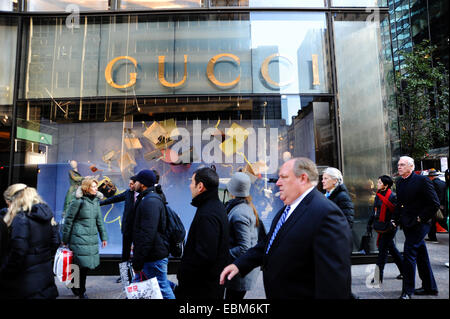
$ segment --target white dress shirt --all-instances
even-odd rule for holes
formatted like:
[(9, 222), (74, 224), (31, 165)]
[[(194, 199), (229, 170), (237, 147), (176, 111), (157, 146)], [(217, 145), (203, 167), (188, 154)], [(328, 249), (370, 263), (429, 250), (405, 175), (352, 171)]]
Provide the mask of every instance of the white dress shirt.
[(292, 213), (297, 207), (304, 198), (313, 190), (315, 186), (312, 187), (308, 189), (293, 202), (288, 206), (290, 206), (290, 210), (287, 216), (286, 215), (286, 220), (289, 218)]

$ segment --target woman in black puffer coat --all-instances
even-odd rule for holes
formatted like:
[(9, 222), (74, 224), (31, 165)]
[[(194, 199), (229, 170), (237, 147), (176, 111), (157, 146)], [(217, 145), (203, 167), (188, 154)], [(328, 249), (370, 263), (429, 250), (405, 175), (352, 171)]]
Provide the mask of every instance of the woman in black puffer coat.
[(0, 299), (54, 299), (59, 295), (54, 281), (53, 266), (53, 257), (60, 243), (58, 233), (51, 209), (42, 200), (34, 188), (28, 187), (24, 184), (15, 184), (10, 186), (13, 194), (10, 207), (4, 217), (4, 221), (8, 227), (10, 236), (7, 262), (0, 275)]
[(342, 174), (337, 168), (328, 167), (323, 174), (322, 181), (323, 187), (326, 191), (326, 197), (334, 202), (342, 211), (346, 217), (351, 229), (352, 228), (354, 219), (354, 206), (348, 191), (346, 187), (343, 182)]

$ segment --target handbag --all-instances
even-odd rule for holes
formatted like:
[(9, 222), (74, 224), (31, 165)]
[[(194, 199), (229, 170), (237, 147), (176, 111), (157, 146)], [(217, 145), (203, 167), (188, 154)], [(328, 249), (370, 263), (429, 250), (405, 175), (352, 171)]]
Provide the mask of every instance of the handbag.
[(139, 273), (141, 281), (132, 283), (128, 285), (125, 289), (126, 295), (128, 299), (163, 299), (161, 291), (156, 277), (142, 281), (142, 276), (146, 277), (144, 272)]
[(436, 220), (439, 222), (441, 222), (445, 220), (445, 217), (441, 209), (438, 209), (436, 213)]
[(71, 276), (71, 268), (73, 257), (73, 252), (69, 248), (63, 247), (59, 247), (55, 255), (53, 267), (53, 272), (56, 276), (60, 282), (69, 282), (72, 280)]
[(109, 198), (116, 194), (117, 190), (117, 188), (108, 177), (106, 177), (98, 183), (98, 191), (102, 193), (106, 198)]
[(386, 222), (376, 221), (374, 221), (373, 228), (377, 233), (381, 234), (390, 232), (395, 229), (395, 228), (390, 221)]

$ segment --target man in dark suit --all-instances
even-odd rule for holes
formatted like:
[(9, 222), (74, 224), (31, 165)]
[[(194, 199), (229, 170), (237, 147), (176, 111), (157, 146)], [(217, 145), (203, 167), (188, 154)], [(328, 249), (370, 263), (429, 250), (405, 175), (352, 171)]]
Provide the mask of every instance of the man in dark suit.
[(122, 261), (127, 261), (130, 259), (130, 255), (132, 242), (132, 233), (134, 222), (134, 208), (135, 200), (138, 194), (135, 190), (135, 181), (132, 176), (129, 181), (129, 189), (119, 194), (109, 198), (105, 200), (100, 203), (101, 206), (115, 203), (125, 201), (125, 203), (122, 218), (122, 223), (121, 230), (123, 238), (122, 243)]
[(222, 270), (228, 262), (229, 251), (228, 247), (229, 237), (229, 227), (225, 207), (219, 199), (218, 192), (219, 178), (215, 170), (206, 167), (196, 170), (193, 175), (190, 186), (190, 190), (193, 198), (191, 204), (198, 209), (191, 224), (186, 242), (185, 248), (177, 274), (178, 284), (176, 291), (176, 299), (223, 299), (224, 291), (223, 287), (219, 285), (218, 278)]
[[(404, 259), (403, 264), (403, 282), (402, 293), (399, 299), (410, 299), (412, 294), (421, 295), (437, 295), (438, 291), (434, 276), (432, 271), (424, 238), (428, 233), (430, 229), (430, 220), (439, 207), (439, 201), (433, 186), (430, 180), (424, 176), (415, 174), (414, 171), (414, 160), (406, 156), (401, 156), (398, 162), (398, 172), (400, 176), (396, 183), (397, 197), (397, 205), (393, 217), (394, 223), (402, 225), (405, 236), (403, 255)], [(422, 283), (422, 287), (415, 290), (415, 279), (416, 263)]]
[(264, 285), (267, 299), (297, 299), (310, 298), (333, 299), (350, 299), (351, 283), (351, 253), (352, 245), (351, 232), (346, 218), (341, 210), (316, 189), (318, 181), (318, 172), (315, 164), (307, 158), (294, 158), (283, 164), (279, 171), (279, 177), (277, 184), (280, 190), (280, 198), (286, 206), (277, 213), (267, 236), (267, 240), (259, 243), (245, 254), (226, 267), (220, 277), (220, 283), (224, 284), (226, 279), (230, 280), (238, 273), (245, 275), (255, 267), (262, 266)]

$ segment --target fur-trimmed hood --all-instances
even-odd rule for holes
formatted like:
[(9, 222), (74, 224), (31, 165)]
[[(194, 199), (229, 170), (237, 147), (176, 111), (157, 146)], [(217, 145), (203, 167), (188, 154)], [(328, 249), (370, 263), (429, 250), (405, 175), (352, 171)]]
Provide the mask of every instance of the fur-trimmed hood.
[[(78, 199), (84, 196), (83, 192), (82, 191), (81, 187), (82, 186), (78, 187), (75, 194), (77, 199)], [(96, 197), (100, 200), (101, 200), (105, 197), (104, 196), (101, 192), (97, 191)]]

